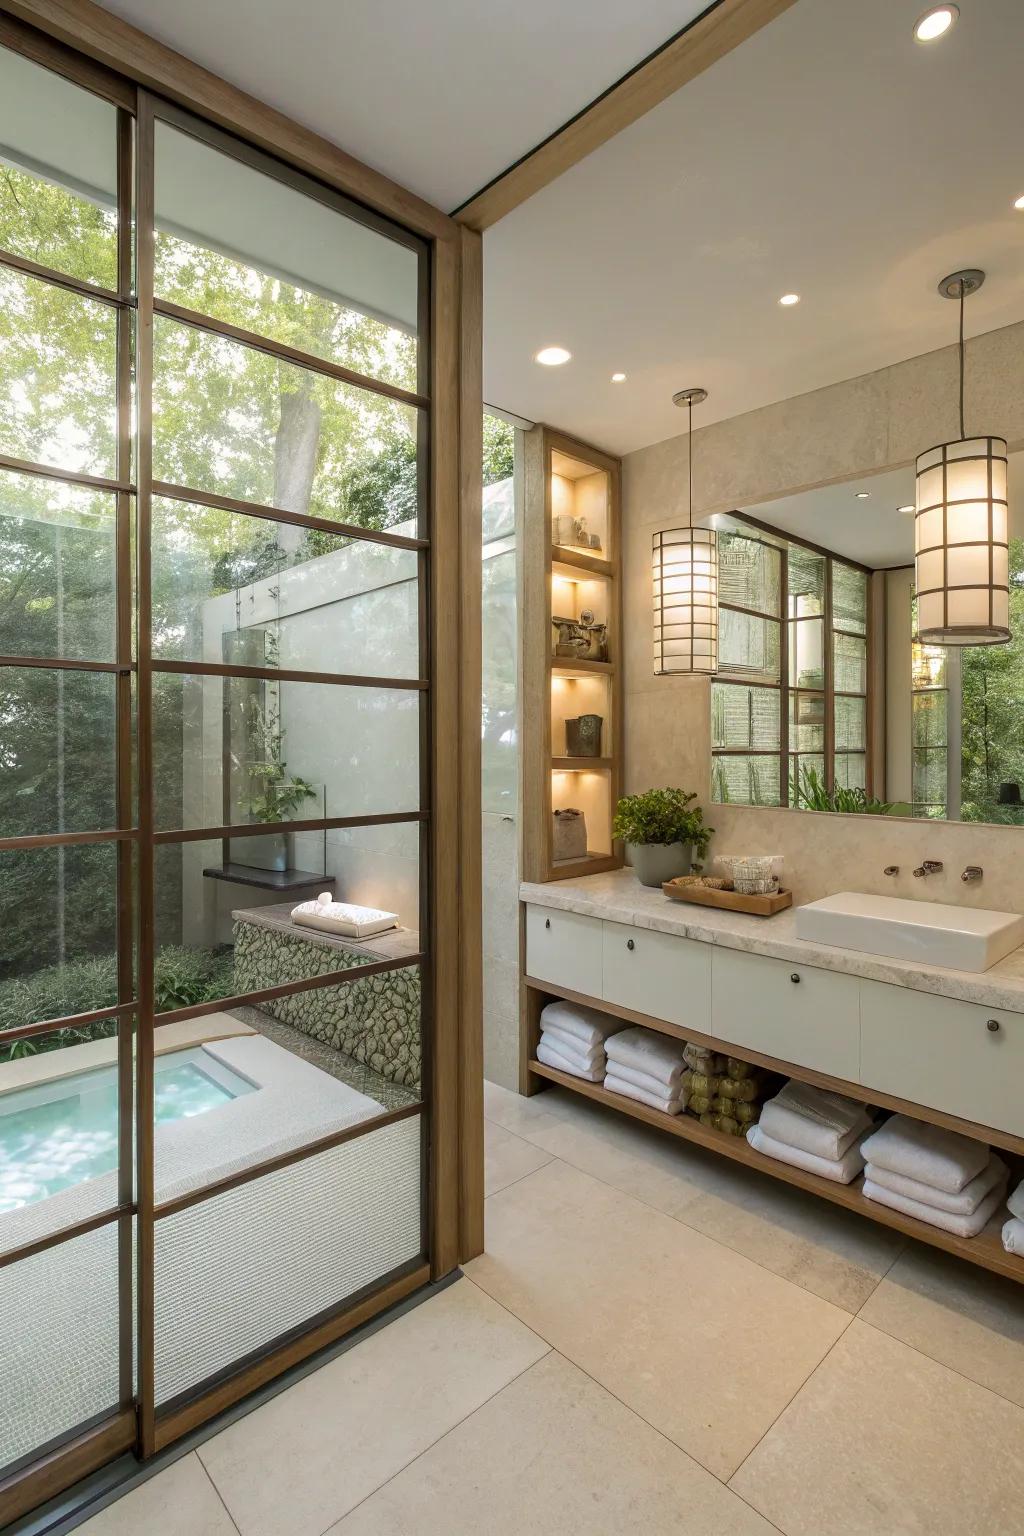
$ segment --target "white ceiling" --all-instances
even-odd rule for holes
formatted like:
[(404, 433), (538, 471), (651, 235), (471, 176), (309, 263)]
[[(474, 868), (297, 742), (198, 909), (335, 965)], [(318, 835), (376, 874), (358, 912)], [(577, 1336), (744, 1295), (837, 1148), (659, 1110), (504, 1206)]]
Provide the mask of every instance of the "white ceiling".
[[(1011, 204), (1024, 190), (1023, 0), (960, 0), (961, 20), (947, 37), (926, 48), (911, 38), (922, 0), (800, 0), (766, 28), (500, 222), (485, 235), (485, 395), (490, 403), (530, 419), (547, 421), (611, 451), (624, 452), (678, 434), (683, 424), (670, 396), (683, 386), (703, 385), (711, 394), (696, 418), (702, 425), (944, 346), (955, 339), (956, 309), (935, 294), (939, 277), (966, 264), (986, 268), (989, 282), (967, 305), (968, 336), (1024, 317), (1024, 217)], [(536, 349), (554, 343), (571, 349), (573, 361), (548, 370), (531, 361)], [(797, 308), (781, 310), (776, 299), (790, 289), (803, 295)], [(629, 374), (625, 385), (609, 382), (615, 369)]]
[(103, 0), (106, 8), (325, 137), (443, 209), (454, 209), (562, 124), (707, 7), (704, 0), (532, 0), (288, 0), (173, 0)]

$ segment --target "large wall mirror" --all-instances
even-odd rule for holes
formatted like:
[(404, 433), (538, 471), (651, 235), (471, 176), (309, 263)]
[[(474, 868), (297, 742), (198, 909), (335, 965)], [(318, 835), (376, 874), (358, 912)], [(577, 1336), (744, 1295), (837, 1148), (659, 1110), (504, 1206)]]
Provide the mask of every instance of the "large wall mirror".
[(709, 520), (719, 533), (720, 661), (711, 689), (711, 799), (721, 803), (1024, 825), (1024, 451), (1008, 454), (1009, 554), (1009, 641), (980, 645), (936, 645), (921, 637), (915, 582), (915, 526), (918, 498), (913, 464), (756, 504)]

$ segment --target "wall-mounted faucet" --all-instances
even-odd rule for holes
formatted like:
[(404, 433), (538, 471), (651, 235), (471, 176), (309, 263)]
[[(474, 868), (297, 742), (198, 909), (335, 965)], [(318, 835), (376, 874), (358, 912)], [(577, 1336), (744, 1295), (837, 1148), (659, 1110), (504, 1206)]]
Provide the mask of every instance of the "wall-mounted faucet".
[(892, 877), (898, 875), (900, 870), (900, 865), (889, 865), (884, 868), (883, 873), (885, 876)]
[(983, 876), (983, 870), (980, 866), (968, 865), (963, 871), (960, 878), (964, 883), (973, 883), (981, 880)]
[(921, 865), (913, 870), (914, 877), (918, 878), (941, 872), (943, 868), (942, 862), (931, 860), (924, 860)]

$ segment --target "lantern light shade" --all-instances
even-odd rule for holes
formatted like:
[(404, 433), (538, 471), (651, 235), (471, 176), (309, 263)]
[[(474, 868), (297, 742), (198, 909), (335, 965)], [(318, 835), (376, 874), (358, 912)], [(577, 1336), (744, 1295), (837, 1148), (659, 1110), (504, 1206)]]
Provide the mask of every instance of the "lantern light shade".
[(916, 463), (915, 569), (920, 642), (927, 644), (966, 646), (1005, 643), (1010, 639), (1007, 478), (1007, 444), (998, 437), (974, 437), (941, 444), (920, 455)]
[(711, 675), (718, 671), (718, 545), (716, 532), (707, 528), (689, 527), (657, 532), (653, 537), (654, 674), (690, 673)]

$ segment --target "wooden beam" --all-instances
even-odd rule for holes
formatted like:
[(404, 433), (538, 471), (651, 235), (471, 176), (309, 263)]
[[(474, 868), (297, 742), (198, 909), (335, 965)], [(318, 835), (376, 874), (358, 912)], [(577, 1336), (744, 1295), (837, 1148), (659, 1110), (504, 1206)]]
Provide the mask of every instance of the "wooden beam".
[(456, 210), (453, 217), (474, 230), (484, 231), (722, 58), (794, 4), (796, 0), (719, 0), (577, 115)]
[(483, 394), (482, 383), (482, 318), (483, 284), (482, 239), (475, 231), (461, 230), (460, 333), (460, 559), (461, 572), (460, 699), (461, 725), (460, 800), (461, 829), (459, 910), (461, 944), (459, 1082), (459, 1259), (463, 1264), (484, 1250), (483, 1048), (482, 1023), (482, 826), (480, 728), (482, 701), (481, 647)]
[(3, 10), (63, 44), (76, 49), (111, 70), (237, 134), (425, 238), (449, 241), (458, 238), (451, 221), (444, 213), (321, 137), (89, 0), (4, 0)]

